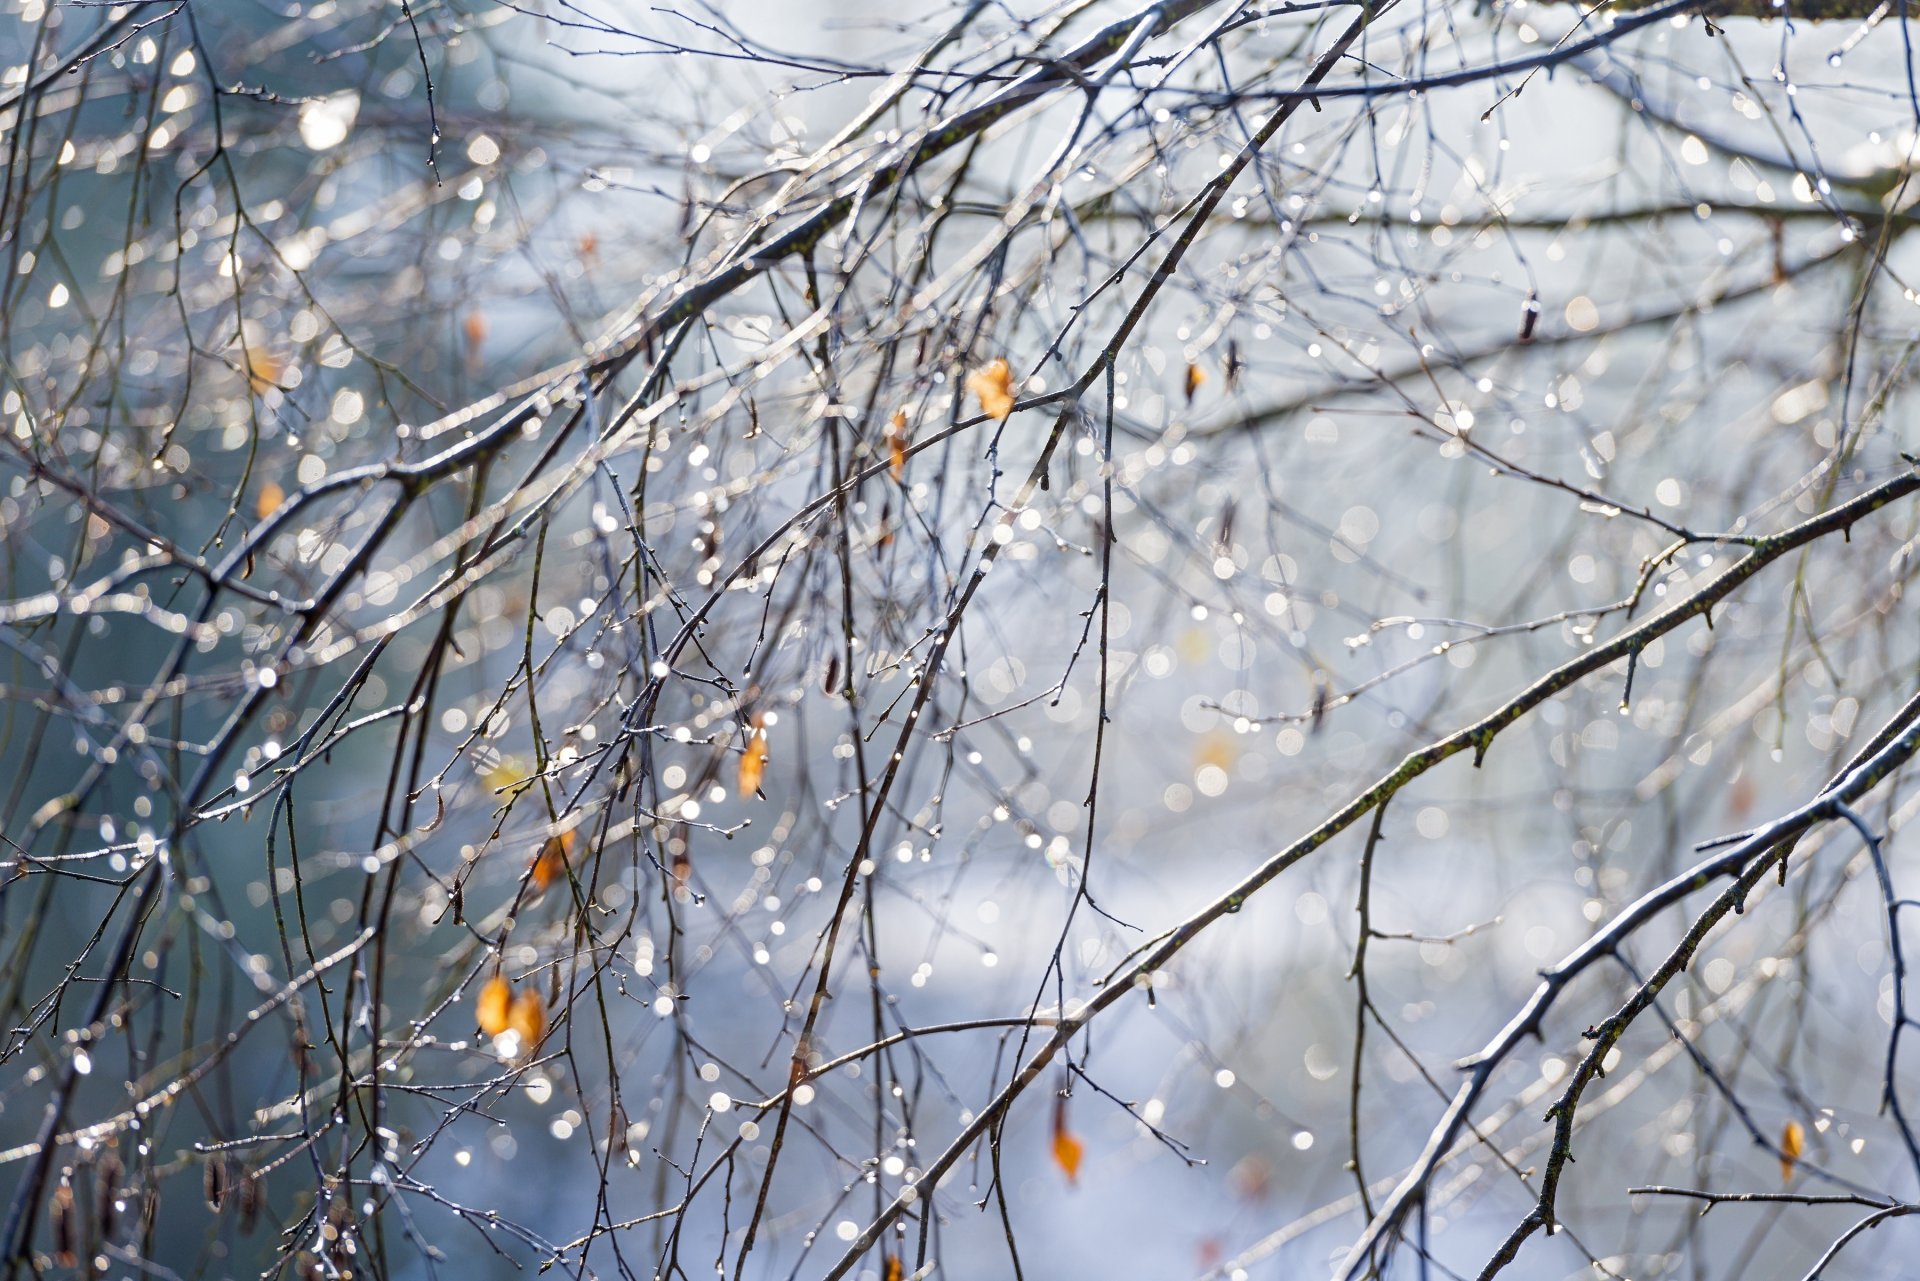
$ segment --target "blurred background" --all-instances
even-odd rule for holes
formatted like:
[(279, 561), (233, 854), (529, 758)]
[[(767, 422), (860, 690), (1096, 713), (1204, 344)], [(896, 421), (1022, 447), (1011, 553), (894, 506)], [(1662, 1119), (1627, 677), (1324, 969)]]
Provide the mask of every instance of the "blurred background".
[[(1615, 13), (1554, 4), (981, 3), (53, 3), (6, 0), (0, 28), (0, 759), (0, 1138), (9, 1269), (121, 1276), (955, 1276), (1296, 1277), (1335, 1274), (1439, 1126), (1463, 1072), (1553, 967), (1714, 840), (1792, 812), (1833, 780), (1912, 695), (1920, 640), (1905, 598), (1920, 510), (1909, 497), (1783, 551), (1759, 541), (1909, 475), (1917, 98), (1900, 8), (1754, 20), (1687, 4)], [(1528, 1239), (1509, 1276), (1802, 1277), (1871, 1206), (1907, 1206), (1920, 1171), (1884, 1094), (1912, 1088), (1897, 935), (1914, 795), (1898, 768), (1857, 805), (1888, 878), (1848, 824), (1814, 827), (1632, 1024), (1581, 1097), (1553, 1235)], [(1539, 1199), (1559, 1099), (1604, 1021), (1705, 916), (1719, 882), (1667, 906), (1576, 977), (1499, 1065), (1361, 1275), (1476, 1276)], [(1380, 814), (1323, 824), (1403, 762), (1761, 553), (1769, 562), (1710, 611), (1538, 699), (1475, 760), (1421, 758)], [(1897, 1220), (1844, 1254), (1844, 1276), (1906, 1276)], [(1631, 1188), (1858, 1198), (1719, 1208)], [(1230, 912), (1208, 906), (1301, 840), (1298, 856)], [(1166, 964), (1128, 968), (1174, 931)]]

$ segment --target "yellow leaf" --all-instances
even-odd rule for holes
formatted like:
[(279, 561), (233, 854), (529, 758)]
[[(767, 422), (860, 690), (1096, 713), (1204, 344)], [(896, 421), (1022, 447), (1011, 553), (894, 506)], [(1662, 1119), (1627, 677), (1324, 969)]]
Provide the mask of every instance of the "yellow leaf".
[(738, 790), (743, 799), (757, 795), (762, 782), (768, 757), (767, 736), (764, 727), (756, 724), (749, 734), (748, 743), (740, 758), (738, 770)]
[(1207, 381), (1207, 374), (1198, 364), (1190, 363), (1186, 366), (1185, 385), (1185, 399), (1190, 405), (1200, 387)]
[(512, 987), (503, 977), (495, 976), (483, 986), (476, 1000), (476, 1021), (481, 1030), (489, 1037), (497, 1036), (509, 1027), (509, 1012), (512, 1001)]
[(262, 348), (249, 346), (245, 353), (245, 362), (250, 388), (257, 395), (262, 395), (271, 388), (278, 386), (286, 370), (286, 361)]
[(1065, 1174), (1070, 1184), (1077, 1183), (1077, 1176), (1084, 1153), (1084, 1144), (1068, 1130), (1066, 1121), (1067, 1101), (1065, 1093), (1056, 1097), (1054, 1110), (1051, 1145), (1053, 1158)]
[(1230, 769), (1236, 762), (1239, 752), (1238, 736), (1223, 732), (1216, 732), (1203, 737), (1194, 749), (1194, 764), (1196, 768), (1211, 765), (1224, 770)]
[(984, 413), (995, 419), (1004, 421), (1012, 412), (1015, 402), (1013, 394), (1011, 369), (1005, 358), (996, 359), (967, 375), (965, 388), (978, 399)]
[(255, 508), (258, 518), (265, 519), (278, 510), (285, 500), (285, 494), (281, 485), (269, 479), (261, 488), (257, 497)]
[(1780, 1142), (1781, 1159), (1780, 1164), (1783, 1183), (1791, 1182), (1798, 1159), (1804, 1151), (1805, 1133), (1803, 1126), (1796, 1120), (1789, 1120), (1784, 1127)]
[(503, 756), (483, 774), (483, 781), (492, 791), (512, 794), (524, 789), (531, 781), (527, 767), (518, 757)]
[(896, 411), (891, 417), (883, 433), (883, 442), (888, 446), (891, 475), (896, 482), (902, 480), (907, 457), (908, 435), (907, 419), (904, 411)]
[(1211, 632), (1196, 626), (1185, 629), (1176, 640), (1176, 652), (1181, 661), (1191, 665), (1205, 663), (1213, 656), (1214, 650)]
[(529, 987), (518, 994), (513, 1000), (507, 1016), (507, 1029), (519, 1035), (522, 1054), (531, 1053), (546, 1031), (546, 1013), (544, 1005), (538, 993)]

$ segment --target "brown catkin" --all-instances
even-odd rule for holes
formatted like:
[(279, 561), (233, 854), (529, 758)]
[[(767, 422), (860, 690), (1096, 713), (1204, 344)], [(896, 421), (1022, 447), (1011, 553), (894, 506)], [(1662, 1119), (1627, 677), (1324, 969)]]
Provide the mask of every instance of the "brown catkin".
[(244, 1170), (234, 1190), (238, 1216), (238, 1230), (243, 1235), (251, 1235), (257, 1224), (261, 1206), (262, 1192), (258, 1176), (250, 1170)]
[(124, 1167), (116, 1154), (109, 1151), (97, 1162), (96, 1171), (94, 1204), (98, 1232), (102, 1239), (111, 1239), (117, 1226), (119, 1204)]
[(63, 1267), (75, 1267), (78, 1251), (78, 1234), (72, 1189), (69, 1179), (63, 1178), (49, 1205), (49, 1211), (53, 1250), (56, 1263)]
[(203, 1193), (209, 1208), (217, 1213), (222, 1209), (227, 1191), (227, 1170), (224, 1155), (216, 1153), (210, 1155), (205, 1164), (203, 1174)]

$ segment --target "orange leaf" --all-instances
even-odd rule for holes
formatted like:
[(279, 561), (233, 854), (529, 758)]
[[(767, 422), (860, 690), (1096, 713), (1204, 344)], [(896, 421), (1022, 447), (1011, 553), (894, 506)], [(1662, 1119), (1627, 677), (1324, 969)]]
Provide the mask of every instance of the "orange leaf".
[(546, 1013), (544, 1004), (536, 991), (530, 987), (520, 992), (513, 1000), (507, 1016), (507, 1029), (519, 1034), (522, 1054), (530, 1053), (544, 1035), (546, 1028)]
[(670, 869), (676, 892), (684, 894), (691, 873), (690, 830), (685, 823), (675, 823), (665, 843), (670, 860)]
[(489, 1037), (497, 1036), (509, 1027), (509, 1011), (512, 1001), (512, 987), (503, 977), (495, 976), (483, 986), (476, 1000), (476, 1019), (479, 1027)]
[(1054, 1159), (1066, 1175), (1070, 1183), (1077, 1183), (1077, 1174), (1084, 1152), (1084, 1144), (1069, 1132), (1061, 1131), (1054, 1135), (1052, 1141), (1052, 1150)]
[(902, 481), (907, 458), (908, 434), (907, 418), (904, 411), (896, 411), (891, 417), (883, 433), (883, 440), (889, 449), (891, 475), (895, 481)]
[(468, 348), (478, 348), (484, 341), (488, 332), (488, 324), (484, 313), (476, 309), (468, 311), (462, 322), (462, 333)]
[(1207, 374), (1198, 364), (1190, 363), (1186, 366), (1185, 385), (1185, 399), (1190, 405), (1200, 387), (1207, 381)]
[(1271, 1191), (1273, 1173), (1271, 1164), (1262, 1156), (1256, 1153), (1242, 1158), (1229, 1172), (1229, 1182), (1238, 1196), (1250, 1201), (1264, 1200)]
[(1803, 1126), (1796, 1120), (1789, 1120), (1784, 1127), (1780, 1142), (1781, 1159), (1780, 1165), (1783, 1184), (1791, 1181), (1798, 1159), (1804, 1151), (1805, 1133)]
[(1067, 1129), (1066, 1120), (1067, 1098), (1062, 1094), (1056, 1097), (1053, 1122), (1051, 1147), (1053, 1158), (1065, 1174), (1070, 1184), (1077, 1184), (1077, 1176), (1084, 1153), (1084, 1144)]
[(1751, 811), (1756, 799), (1756, 788), (1750, 776), (1743, 771), (1729, 786), (1727, 805), (1728, 812), (1735, 820), (1741, 820)]
[(750, 733), (746, 747), (741, 756), (738, 768), (738, 790), (743, 799), (758, 794), (763, 778), (768, 757), (767, 735), (764, 728), (756, 724)]
[(258, 518), (264, 519), (272, 515), (285, 502), (285, 494), (281, 485), (272, 480), (267, 480), (257, 495), (255, 508)]
[(984, 413), (995, 419), (1004, 421), (1012, 412), (1015, 402), (1013, 394), (1011, 369), (1006, 359), (997, 358), (985, 366), (970, 373), (965, 380), (966, 389), (978, 399)]
[(897, 1255), (888, 1254), (884, 1256), (883, 1269), (883, 1281), (903, 1281), (904, 1271), (901, 1259)]
[(543, 844), (532, 865), (531, 880), (537, 891), (543, 892), (555, 881), (565, 877), (575, 839), (575, 832), (569, 831), (548, 838)]
[(262, 348), (250, 347), (245, 352), (245, 362), (250, 388), (257, 395), (262, 395), (271, 388), (278, 386), (286, 370), (286, 361)]

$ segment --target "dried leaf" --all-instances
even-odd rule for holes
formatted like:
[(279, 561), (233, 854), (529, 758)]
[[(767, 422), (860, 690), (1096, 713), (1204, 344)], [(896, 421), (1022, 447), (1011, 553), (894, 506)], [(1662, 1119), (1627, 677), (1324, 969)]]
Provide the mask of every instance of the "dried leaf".
[(488, 323), (483, 312), (476, 309), (467, 312), (462, 321), (462, 331), (465, 342), (469, 349), (477, 348), (484, 342), (488, 333)]
[(565, 878), (575, 840), (575, 831), (567, 831), (548, 838), (534, 859), (531, 870), (531, 880), (536, 891), (544, 892), (556, 881)]
[(997, 358), (985, 366), (970, 373), (965, 380), (966, 389), (978, 399), (984, 413), (995, 419), (1004, 421), (1012, 412), (1015, 402), (1013, 394), (1011, 369), (1006, 359)]
[(281, 485), (275, 481), (269, 480), (263, 484), (256, 498), (255, 510), (258, 518), (265, 519), (278, 510), (285, 500), (285, 494)]
[(476, 1000), (476, 1021), (481, 1030), (490, 1038), (498, 1035), (509, 1027), (509, 1012), (513, 997), (511, 985), (503, 977), (495, 976), (483, 986)]
[(768, 758), (767, 733), (756, 717), (756, 723), (750, 732), (747, 744), (739, 761), (737, 782), (739, 795), (744, 798), (755, 796), (759, 791), (763, 779)]
[(1051, 1146), (1053, 1158), (1065, 1174), (1070, 1184), (1077, 1184), (1077, 1176), (1084, 1153), (1084, 1144), (1068, 1130), (1066, 1122), (1067, 1098), (1062, 1093), (1056, 1099), (1054, 1111)]
[(1192, 402), (1198, 390), (1207, 380), (1207, 374), (1198, 364), (1189, 362), (1186, 367), (1185, 382), (1185, 398), (1188, 404)]
[(513, 1000), (508, 1015), (507, 1028), (519, 1035), (522, 1054), (530, 1053), (544, 1035), (546, 1028), (546, 1009), (538, 993), (529, 988), (519, 993)]
[(904, 1268), (901, 1260), (898, 1256), (886, 1253), (883, 1257), (883, 1281), (903, 1281), (904, 1275)]
[(891, 475), (895, 481), (901, 481), (904, 475), (909, 439), (907, 420), (904, 411), (896, 411), (891, 417), (883, 433), (883, 442), (888, 446)]
[(1788, 1120), (1785, 1125), (1780, 1140), (1781, 1161), (1780, 1166), (1783, 1184), (1791, 1181), (1798, 1161), (1804, 1150), (1805, 1132), (1801, 1123), (1796, 1120)]

